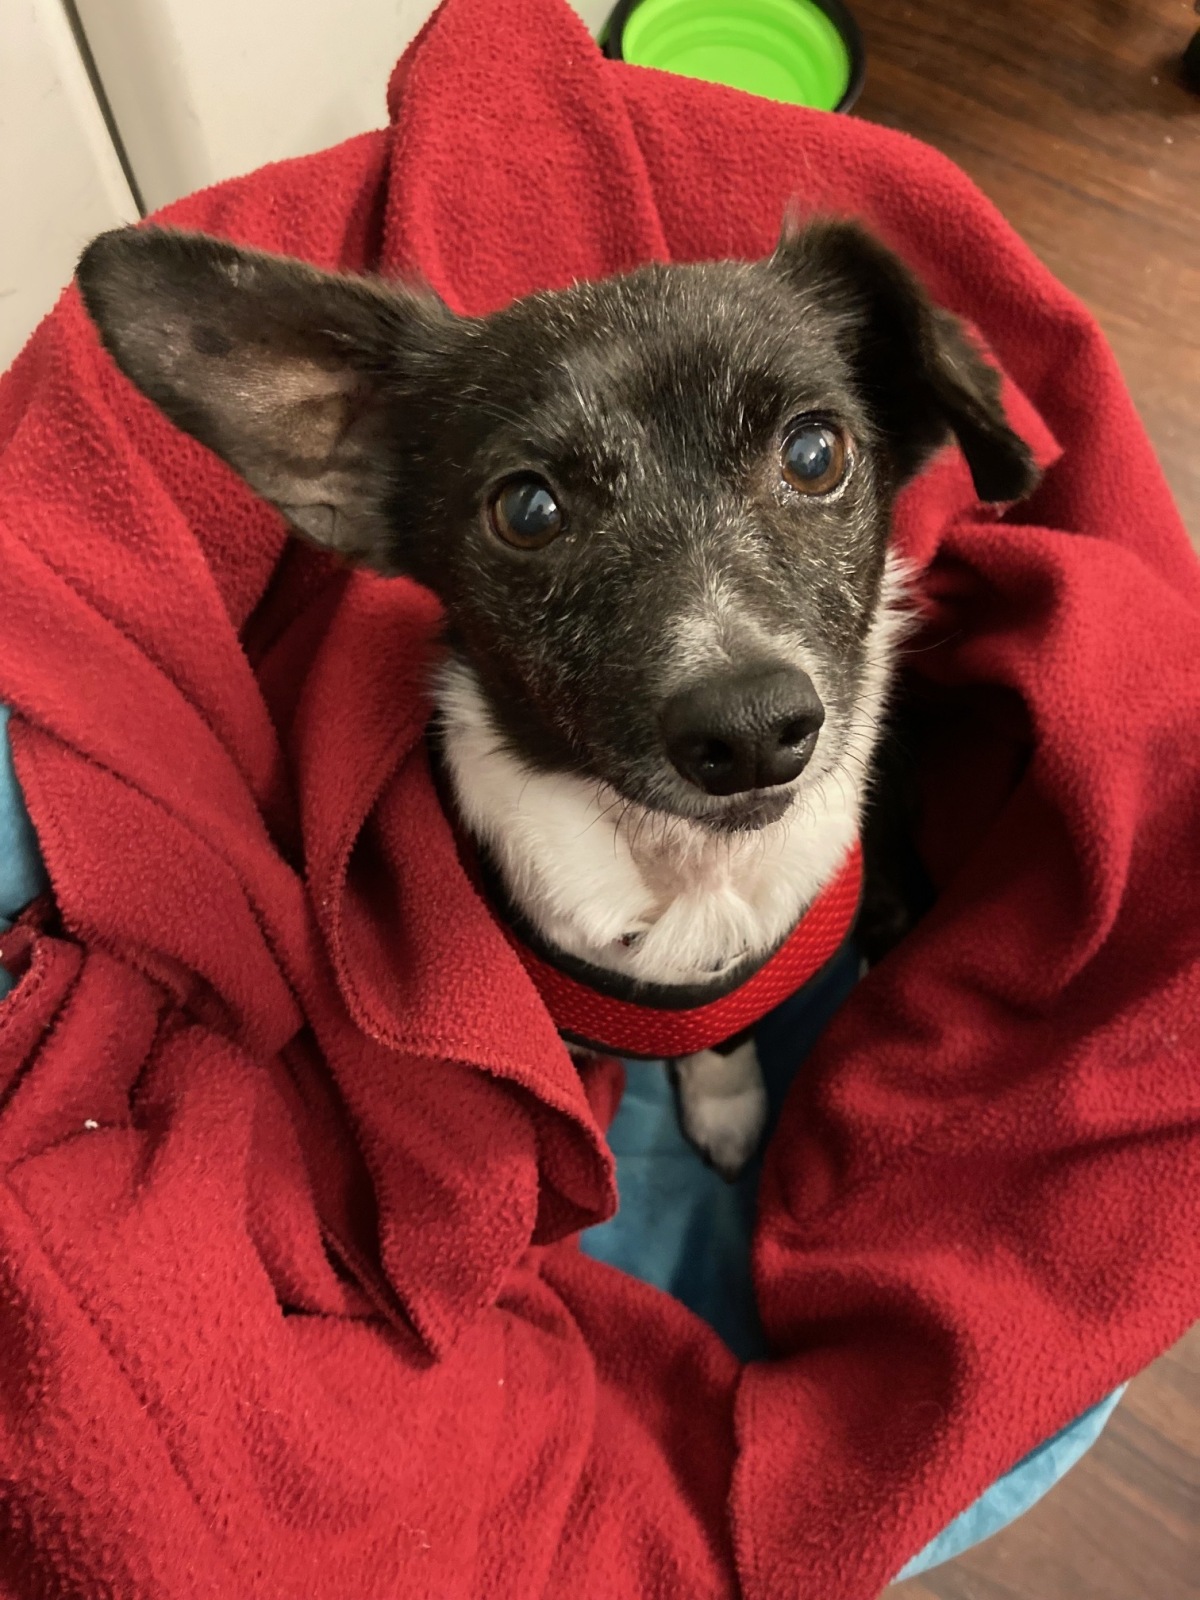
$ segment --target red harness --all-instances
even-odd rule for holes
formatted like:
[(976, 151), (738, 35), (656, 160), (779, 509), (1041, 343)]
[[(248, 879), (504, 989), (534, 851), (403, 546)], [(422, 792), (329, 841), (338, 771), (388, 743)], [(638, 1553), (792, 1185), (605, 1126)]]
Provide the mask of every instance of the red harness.
[(797, 991), (829, 961), (846, 939), (858, 909), (862, 882), (862, 849), (856, 840), (839, 871), (805, 913), (785, 942), (761, 965), (729, 991), (708, 1002), (684, 1007), (619, 997), (572, 976), (534, 951), (504, 919), (497, 917), (505, 935), (531, 977), (560, 1032), (573, 1040), (609, 1054), (647, 1058), (675, 1058), (718, 1045), (748, 1028)]

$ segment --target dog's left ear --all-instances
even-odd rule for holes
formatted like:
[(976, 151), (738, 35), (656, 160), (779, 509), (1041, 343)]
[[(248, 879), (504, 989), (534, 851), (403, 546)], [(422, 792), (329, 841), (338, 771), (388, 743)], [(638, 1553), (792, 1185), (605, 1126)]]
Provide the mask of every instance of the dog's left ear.
[(1030, 449), (1008, 424), (1002, 405), (1000, 375), (983, 358), (956, 317), (934, 305), (915, 276), (894, 253), (853, 222), (820, 221), (801, 227), (788, 226), (770, 262), (797, 290), (839, 313), (846, 350), (892, 458), (898, 482), (907, 481), (953, 433), (961, 447), (981, 501), (1010, 503), (1030, 494), (1040, 477)]
[(398, 570), (389, 501), (393, 466), (419, 431), (448, 352), (454, 348), (459, 322), (433, 295), (395, 284), (322, 272), (302, 262), (241, 248), (205, 235), (154, 228), (122, 228), (101, 235), (85, 250), (78, 267), (79, 291), (103, 342), (123, 373), (176, 424), (224, 459), (303, 536), (349, 561), (386, 573)]

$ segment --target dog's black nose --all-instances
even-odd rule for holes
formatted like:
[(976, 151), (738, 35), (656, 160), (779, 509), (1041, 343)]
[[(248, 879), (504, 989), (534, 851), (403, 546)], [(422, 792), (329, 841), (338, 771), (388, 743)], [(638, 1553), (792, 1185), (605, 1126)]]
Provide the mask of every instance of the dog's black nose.
[(811, 756), (825, 711), (809, 676), (796, 668), (769, 666), (712, 678), (673, 696), (662, 711), (661, 725), (670, 760), (683, 777), (709, 794), (723, 796), (786, 784), (800, 774)]

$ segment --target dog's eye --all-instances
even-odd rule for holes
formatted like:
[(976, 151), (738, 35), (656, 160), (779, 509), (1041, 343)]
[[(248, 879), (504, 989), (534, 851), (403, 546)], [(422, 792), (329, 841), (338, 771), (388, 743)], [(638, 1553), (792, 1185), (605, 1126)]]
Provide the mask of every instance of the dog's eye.
[(494, 491), (488, 505), (489, 522), (494, 533), (506, 543), (522, 550), (536, 550), (548, 545), (566, 529), (566, 517), (551, 490), (540, 478), (530, 474), (510, 478)]
[(785, 436), (780, 454), (782, 476), (789, 486), (803, 494), (811, 496), (828, 494), (844, 480), (849, 457), (847, 438), (842, 430), (832, 424), (809, 418), (799, 420), (790, 427)]

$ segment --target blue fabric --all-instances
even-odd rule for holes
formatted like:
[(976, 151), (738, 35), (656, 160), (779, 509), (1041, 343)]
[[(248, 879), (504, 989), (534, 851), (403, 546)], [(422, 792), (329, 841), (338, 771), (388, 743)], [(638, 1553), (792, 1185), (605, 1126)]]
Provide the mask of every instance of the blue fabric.
[(1029, 1510), (1070, 1470), (1096, 1441), (1125, 1391), (1124, 1385), (1026, 1457), (981, 1496), (908, 1563), (898, 1575), (898, 1580), (909, 1578), (947, 1562), (1000, 1531)]
[[(731, 1185), (703, 1162), (680, 1132), (671, 1088), (663, 1062), (626, 1061), (626, 1091), (608, 1132), (617, 1160), (620, 1209), (613, 1219), (584, 1233), (581, 1244), (586, 1253), (673, 1294), (711, 1324), (740, 1359), (751, 1361), (767, 1353), (756, 1315), (749, 1268), (749, 1245), (761, 1166), (758, 1159)], [(768, 1092), (771, 1129), (796, 1068), (857, 980), (857, 956), (847, 945), (815, 982), (781, 1006), (758, 1026), (757, 1043)]]
[[(20, 911), (44, 889), (46, 880), (34, 832), (16, 779), (8, 733), (9, 710), (0, 705), (0, 931), (6, 930)], [(0, 966), (0, 1000), (12, 985), (11, 976)]]
[[(582, 1234), (584, 1252), (672, 1294), (711, 1324), (740, 1359), (754, 1360), (766, 1354), (763, 1333), (756, 1319), (748, 1254), (761, 1164), (757, 1161), (731, 1186), (704, 1164), (680, 1133), (672, 1092), (663, 1062), (626, 1061), (627, 1088), (608, 1135), (617, 1163), (620, 1209), (614, 1218)], [(1116, 1392), (1038, 1448), (992, 1486), (907, 1565), (900, 1576), (910, 1577), (953, 1558), (1001, 1530), (1041, 1498), (1095, 1441), (1124, 1391)], [(816, 1039), (858, 980), (858, 958), (848, 945), (815, 982), (760, 1023), (757, 1042), (768, 1091), (772, 1127), (788, 1087)]]
[[(621, 1208), (616, 1218), (583, 1234), (582, 1247), (588, 1254), (670, 1292), (710, 1323), (744, 1361), (763, 1356), (766, 1348), (755, 1312), (749, 1269), (749, 1247), (760, 1168), (757, 1162), (732, 1186), (703, 1164), (679, 1132), (672, 1093), (662, 1063), (627, 1062), (628, 1087), (609, 1134), (617, 1162)], [(1120, 1390), (1031, 1454), (948, 1526), (900, 1575), (906, 1578), (947, 1560), (998, 1531), (1040, 1499), (1094, 1442), (1120, 1397)], [(858, 980), (858, 957), (847, 946), (814, 984), (770, 1015), (758, 1028), (758, 1044), (774, 1122), (788, 1086), (817, 1037)], [(47, 886), (36, 838), (13, 769), (8, 733), (8, 710), (0, 705), (0, 932)], [(0, 1001), (12, 986), (10, 976), (0, 967)]]

